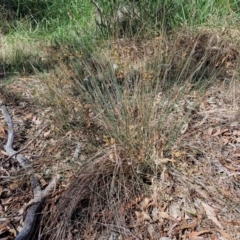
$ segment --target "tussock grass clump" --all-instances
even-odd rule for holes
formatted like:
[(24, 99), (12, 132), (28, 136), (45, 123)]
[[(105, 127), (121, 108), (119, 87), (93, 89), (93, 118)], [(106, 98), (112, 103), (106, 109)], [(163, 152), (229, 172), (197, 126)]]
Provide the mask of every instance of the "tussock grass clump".
[[(117, 41), (107, 48), (77, 59), (70, 60), (69, 65), (74, 72), (71, 83), (74, 88), (74, 94), (80, 101), (82, 107), (79, 113), (85, 121), (85, 128), (98, 128), (102, 131), (100, 150), (85, 162), (77, 178), (71, 185), (60, 201), (50, 221), (43, 232), (48, 239), (66, 238), (68, 235), (73, 237), (87, 239), (91, 236), (99, 237), (104, 233), (106, 237), (112, 231), (116, 231), (125, 237), (136, 234), (133, 229), (131, 233), (128, 227), (134, 225), (136, 218), (134, 211), (126, 212), (126, 204), (137, 198), (142, 194), (148, 195), (154, 178), (158, 179), (165, 168), (171, 165), (171, 161), (174, 161), (175, 142), (188, 128), (191, 119), (198, 108), (202, 96), (203, 90), (218, 78), (231, 79), (235, 78), (239, 62), (239, 54), (237, 50), (237, 46), (226, 40), (224, 34), (220, 35), (216, 33), (183, 33), (167, 37), (163, 36), (144, 42), (126, 40), (127, 44)], [(57, 232), (51, 230), (60, 223)]]
[[(80, 238), (88, 239), (97, 233), (98, 230), (100, 233), (103, 229), (107, 229), (103, 224), (108, 222), (110, 219), (114, 219), (113, 224), (118, 223), (114, 228), (120, 228), (125, 225), (128, 217), (128, 213), (124, 211), (125, 203), (130, 202), (134, 196), (139, 196), (143, 190), (143, 187), (139, 182), (131, 166), (126, 162), (120, 158), (118, 150), (111, 148), (100, 151), (92, 157), (86, 165), (84, 165), (84, 170), (81, 174), (68, 189), (66, 196), (59, 203), (59, 210), (53, 213), (46, 225), (46, 227), (43, 232), (45, 239), (63, 239), (69, 236)], [(70, 225), (77, 227), (78, 231), (72, 235), (70, 228), (72, 228)], [(115, 155), (118, 159), (119, 162), (116, 166)], [(97, 222), (102, 222), (103, 225), (97, 225)], [(108, 159), (113, 153), (112, 160)], [(56, 222), (59, 222), (60, 226), (56, 226)], [(120, 209), (121, 214), (115, 210)], [(93, 218), (96, 221), (92, 222)]]

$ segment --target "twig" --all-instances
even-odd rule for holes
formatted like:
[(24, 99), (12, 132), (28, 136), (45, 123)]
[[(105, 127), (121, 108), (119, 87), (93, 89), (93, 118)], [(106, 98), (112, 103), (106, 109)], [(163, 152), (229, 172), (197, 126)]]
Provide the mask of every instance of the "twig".
[(10, 156), (5, 160), (1, 163), (3, 164), (6, 163), (8, 161), (13, 157), (23, 151), (26, 150), (29, 145), (38, 138), (43, 131), (47, 126), (46, 124), (40, 131), (36, 137), (34, 138), (21, 149), (17, 151)]
[[(8, 126), (8, 135), (7, 142), (4, 146), (5, 151), (11, 156), (16, 155), (16, 159), (20, 165), (24, 168), (27, 175), (29, 175), (30, 180), (34, 198), (30, 201), (28, 205), (32, 204), (29, 208), (26, 216), (24, 222), (22, 229), (16, 238), (16, 240), (26, 240), (31, 238), (31, 236), (35, 230), (39, 213), (41, 212), (42, 204), (44, 200), (51, 192), (55, 187), (60, 177), (59, 175), (52, 179), (47, 187), (43, 190), (41, 189), (41, 185), (38, 177), (34, 174), (34, 170), (29, 160), (17, 151), (15, 151), (12, 147), (14, 139), (14, 127), (12, 119), (6, 107), (5, 107), (0, 100), (0, 108), (3, 114)], [(34, 139), (24, 147), (21, 151), (27, 147)]]

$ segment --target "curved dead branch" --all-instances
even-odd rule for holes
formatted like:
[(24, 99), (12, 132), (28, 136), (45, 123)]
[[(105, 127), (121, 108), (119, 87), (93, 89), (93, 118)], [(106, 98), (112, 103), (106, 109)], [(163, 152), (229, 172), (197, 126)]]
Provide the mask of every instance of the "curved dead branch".
[(26, 205), (30, 206), (27, 213), (22, 229), (16, 238), (18, 240), (24, 240), (31, 239), (31, 236), (36, 228), (37, 219), (39, 214), (41, 211), (41, 207), (44, 200), (46, 196), (50, 194), (50, 193), (55, 187), (59, 179), (59, 175), (53, 178), (47, 187), (43, 191), (41, 188), (40, 182), (38, 178), (34, 173), (34, 170), (30, 161), (25, 157), (17, 151), (15, 151), (12, 147), (14, 140), (14, 127), (12, 119), (5, 105), (4, 106), (0, 100), (0, 107), (3, 115), (8, 126), (8, 137), (6, 145), (3, 146), (8, 155), (14, 158), (20, 165), (20, 166), (24, 168), (27, 175), (29, 175), (30, 179), (31, 186), (33, 190), (33, 194), (34, 198)]

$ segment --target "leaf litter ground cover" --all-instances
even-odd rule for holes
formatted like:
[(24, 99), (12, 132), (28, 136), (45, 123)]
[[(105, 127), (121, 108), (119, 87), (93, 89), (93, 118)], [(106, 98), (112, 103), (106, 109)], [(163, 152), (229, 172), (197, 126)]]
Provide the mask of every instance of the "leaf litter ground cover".
[[(33, 165), (40, 180), (42, 188), (46, 186), (52, 176), (57, 173), (65, 172), (60, 185), (52, 194), (52, 201), (56, 200), (69, 181), (75, 174), (78, 164), (70, 163), (75, 166), (75, 170), (71, 167), (66, 162), (70, 161), (71, 153), (75, 148), (74, 144), (77, 136), (73, 136), (69, 131), (66, 135), (57, 138), (53, 136), (54, 127), (51, 123), (51, 108), (43, 109), (35, 103), (31, 102), (31, 92), (27, 86), (26, 81), (21, 81), (8, 87), (1, 87), (0, 95), (1, 99), (7, 106), (10, 112), (14, 122), (15, 132), (15, 139), (13, 147), (17, 150), (23, 149), (22, 153), (29, 159)], [(3, 147), (7, 140), (7, 127), (3, 117), (1, 117), (0, 128), (1, 150), (1, 182), (0, 186), (1, 210), (1, 222), (0, 233), (1, 239), (15, 239), (17, 233), (21, 228), (26, 212), (26, 205), (32, 198), (32, 190), (30, 185), (28, 176), (26, 176), (24, 170), (20, 168), (14, 159), (9, 158)], [(65, 160), (60, 162), (57, 160), (61, 158)]]

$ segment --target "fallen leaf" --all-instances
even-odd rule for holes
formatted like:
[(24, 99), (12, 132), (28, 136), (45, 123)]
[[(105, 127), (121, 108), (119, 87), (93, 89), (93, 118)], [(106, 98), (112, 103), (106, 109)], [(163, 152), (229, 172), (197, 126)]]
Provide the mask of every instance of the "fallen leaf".
[(220, 127), (216, 127), (216, 132), (211, 135), (213, 136), (217, 136), (221, 134), (222, 132)]
[(13, 198), (11, 196), (10, 198), (2, 199), (1, 202), (2, 200), (2, 205), (5, 206), (9, 205), (11, 202)]
[(159, 219), (158, 214), (159, 214), (159, 210), (157, 208), (153, 208), (151, 215), (151, 216), (153, 220), (153, 221), (157, 221)]
[(233, 239), (229, 234), (222, 230), (218, 229), (213, 229), (218, 232), (222, 235), (222, 236), (228, 240), (232, 240)]
[(37, 125), (43, 124), (42, 123), (42, 121), (40, 120), (35, 116), (32, 118), (32, 122)]
[(173, 163), (177, 161), (172, 158), (171, 159), (169, 158), (156, 158), (155, 157), (154, 162), (156, 165), (160, 165), (164, 163), (173, 162)]
[(2, 125), (1, 127), (0, 125), (0, 136), (2, 136), (2, 137), (6, 135), (5, 130)]
[(10, 220), (8, 218), (4, 223), (0, 224), (0, 233), (4, 232), (4, 230), (6, 230), (8, 223), (9, 225)]
[(234, 221), (224, 221), (224, 223), (231, 224), (235, 226), (240, 226), (240, 222)]
[(221, 224), (216, 217), (216, 214), (213, 208), (207, 204), (202, 202), (201, 202), (203, 207), (204, 207), (205, 210), (208, 218), (213, 221), (216, 225), (222, 229), (223, 228)]
[(33, 114), (32, 113), (28, 113), (30, 114), (25, 115), (24, 119), (26, 120), (31, 119)]
[(46, 132), (45, 131), (43, 135), (46, 139), (50, 134), (51, 130), (50, 130)]
[(154, 228), (152, 224), (150, 224), (147, 229), (148, 232), (152, 240), (153, 239), (154, 239), (155, 234), (156, 234), (154, 230)]
[(1, 149), (1, 153), (6, 156), (9, 156), (8, 153), (2, 150)]
[(22, 208), (18, 210), (17, 215), (22, 215), (24, 212), (24, 208)]
[(187, 131), (188, 127), (188, 123), (185, 123), (182, 127), (180, 131), (181, 134), (183, 134)]
[(168, 213), (164, 212), (159, 212), (158, 216), (160, 217), (158, 218), (171, 219), (172, 219), (171, 215), (170, 217)]
[(224, 145), (228, 144), (229, 142), (229, 138), (222, 138), (222, 141)]
[(230, 126), (233, 127), (237, 126), (239, 123), (238, 121), (235, 121), (231, 123)]
[(141, 210), (145, 211), (148, 207), (150, 202), (153, 201), (149, 198), (145, 198), (141, 201), (140, 206)]
[(203, 237), (198, 236), (194, 237), (189, 237), (189, 240), (204, 240), (206, 238)]
[(175, 202), (173, 202), (169, 207), (169, 211), (170, 215), (176, 219), (181, 216), (180, 206), (179, 203)]
[(135, 211), (135, 214), (137, 218), (137, 222), (140, 223), (142, 221), (149, 220), (150, 222), (151, 219), (148, 213), (147, 213), (143, 211), (139, 212), (140, 211)]
[(203, 231), (195, 232), (191, 232), (189, 235), (189, 240), (201, 240), (206, 238), (200, 237), (199, 236), (206, 233), (212, 233), (212, 231), (210, 230), (201, 230)]
[(45, 187), (47, 184), (47, 182), (42, 178), (40, 178), (40, 182), (42, 187)]
[(186, 155), (186, 152), (184, 151), (177, 151), (173, 153), (174, 157), (177, 157), (178, 158)]
[(6, 237), (1, 238), (1, 240), (9, 240), (9, 237), (8, 236)]
[(13, 234), (14, 237), (18, 236), (17, 235), (17, 233), (15, 229), (13, 228), (11, 229), (8, 230), (8, 231)]
[(213, 132), (213, 128), (211, 126), (210, 129), (209, 127), (207, 131), (208, 135), (210, 135), (211, 136)]
[(16, 183), (13, 183), (9, 185), (10, 190), (14, 191), (15, 190), (20, 186)]

